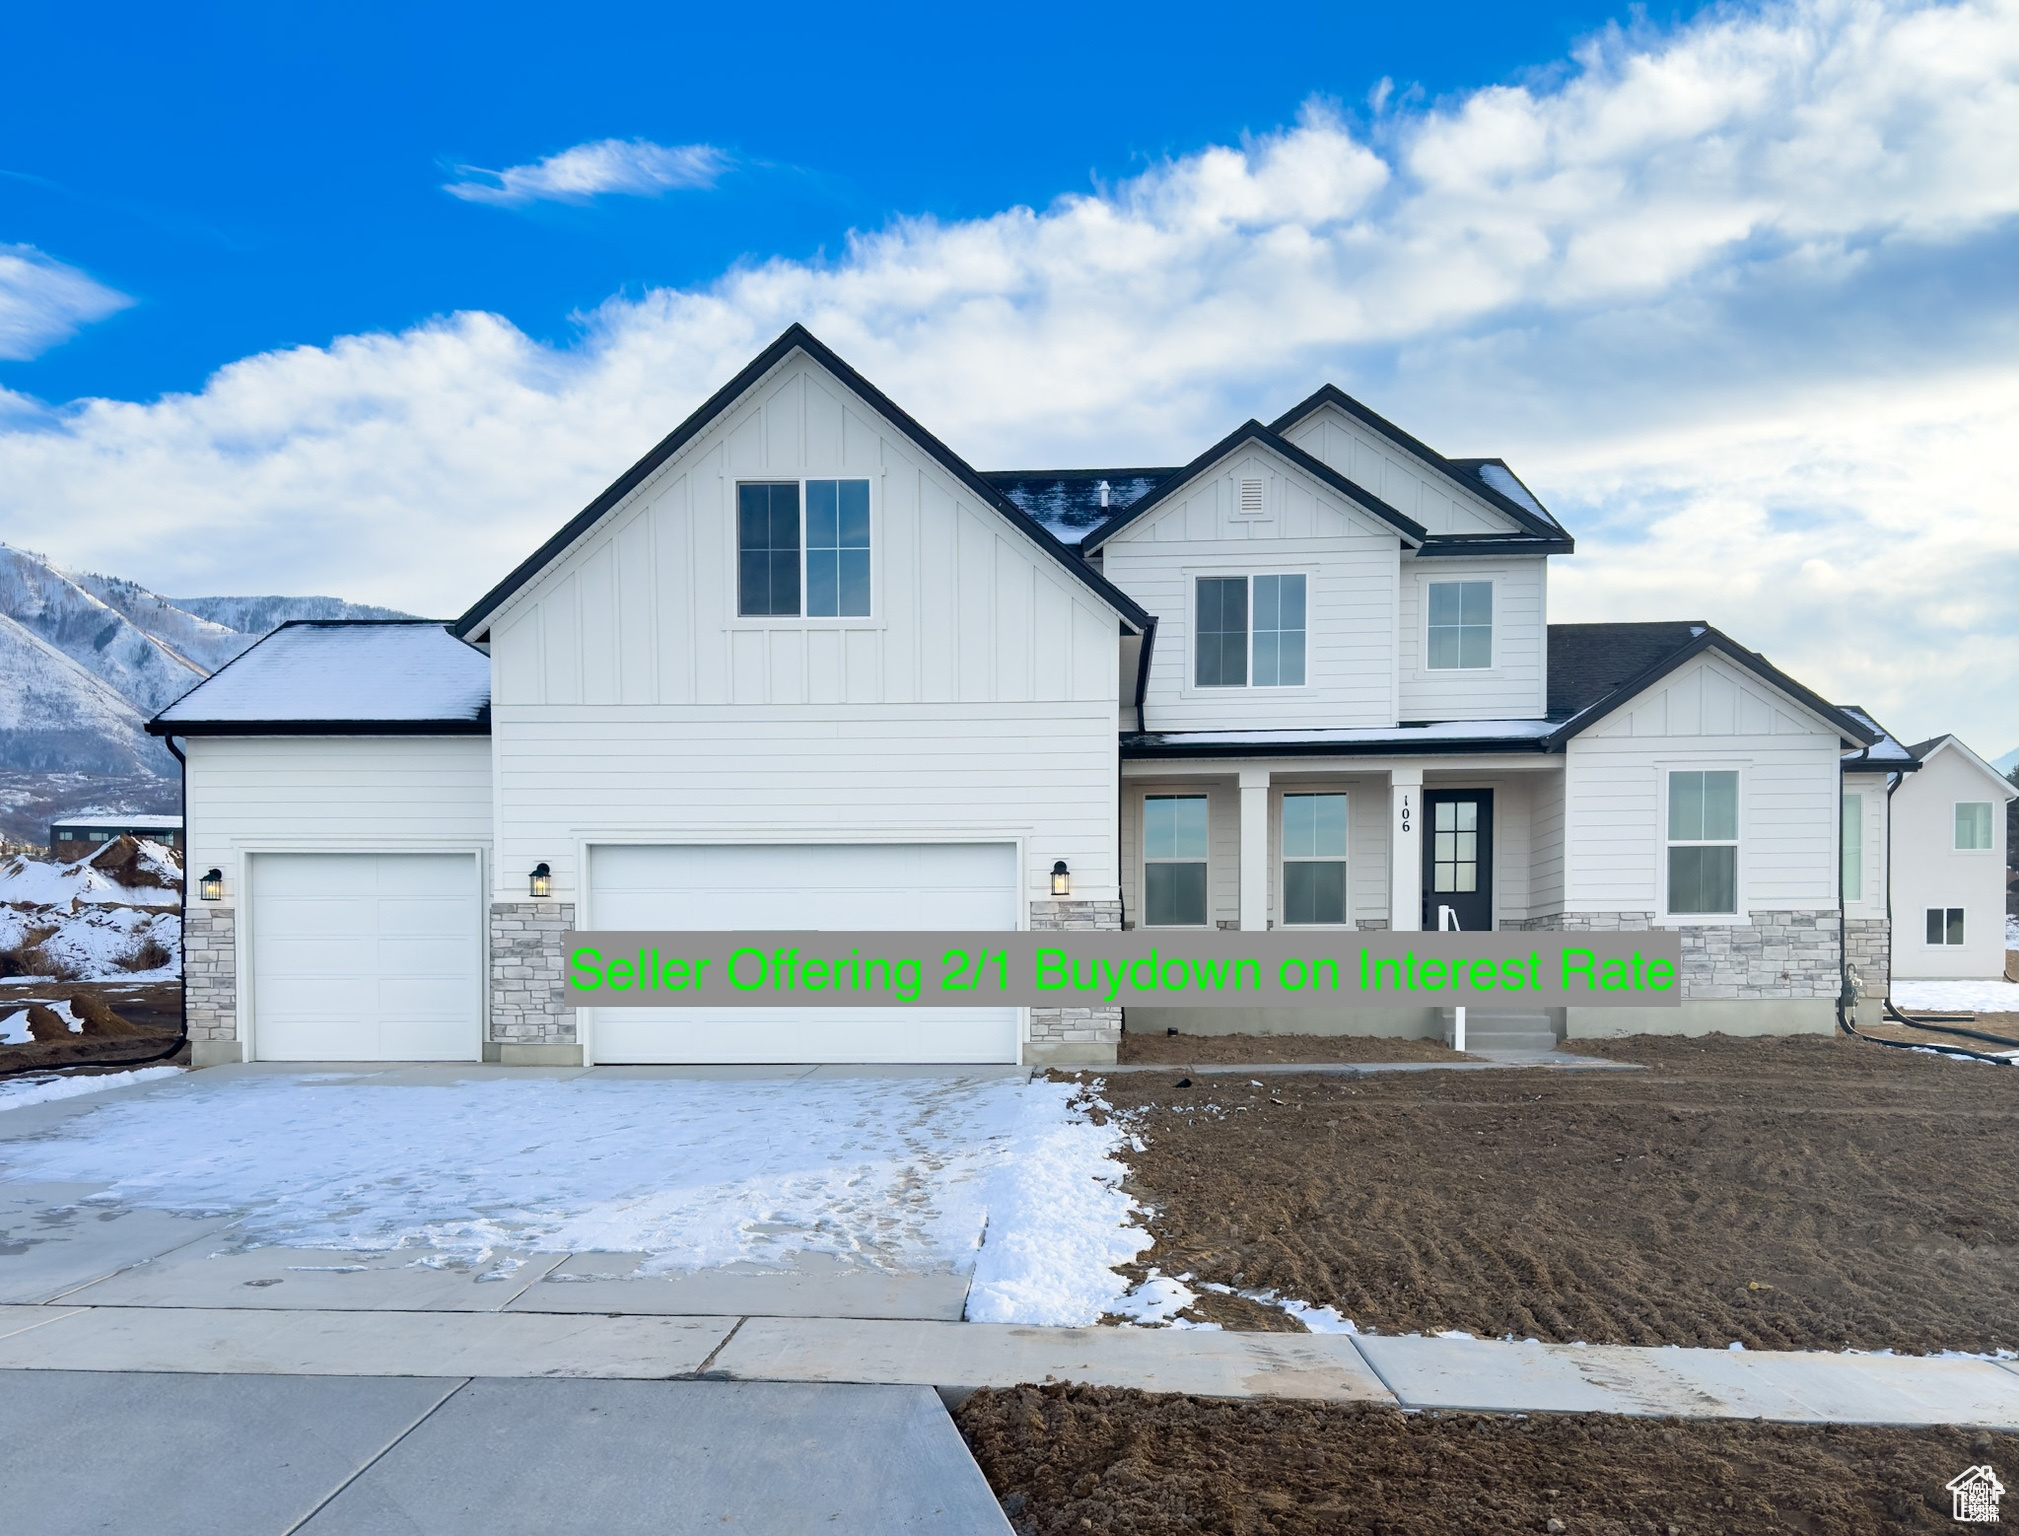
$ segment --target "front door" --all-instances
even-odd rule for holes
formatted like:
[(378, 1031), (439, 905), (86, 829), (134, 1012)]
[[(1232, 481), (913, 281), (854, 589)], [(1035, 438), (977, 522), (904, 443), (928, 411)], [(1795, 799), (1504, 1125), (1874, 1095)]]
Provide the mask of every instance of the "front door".
[(1461, 931), (1484, 931), (1493, 928), (1492, 869), (1491, 859), (1493, 791), (1486, 789), (1428, 790), (1424, 798), (1428, 835), (1423, 842), (1423, 929), (1432, 931), (1447, 925), (1440, 908), (1450, 908)]

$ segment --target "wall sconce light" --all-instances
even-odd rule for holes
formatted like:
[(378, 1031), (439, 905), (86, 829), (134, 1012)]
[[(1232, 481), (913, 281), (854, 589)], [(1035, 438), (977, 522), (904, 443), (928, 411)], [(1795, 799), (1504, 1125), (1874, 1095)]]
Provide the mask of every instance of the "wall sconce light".
[(205, 902), (218, 902), (222, 900), (224, 879), (221, 868), (212, 867), (200, 879), (198, 885), (199, 899)]
[(1065, 897), (1070, 895), (1070, 874), (1066, 861), (1060, 860), (1055, 862), (1051, 872), (1051, 892), (1054, 897)]
[(550, 898), (552, 889), (551, 870), (547, 863), (541, 862), (531, 871), (529, 879), (529, 888), (531, 896), (539, 901)]

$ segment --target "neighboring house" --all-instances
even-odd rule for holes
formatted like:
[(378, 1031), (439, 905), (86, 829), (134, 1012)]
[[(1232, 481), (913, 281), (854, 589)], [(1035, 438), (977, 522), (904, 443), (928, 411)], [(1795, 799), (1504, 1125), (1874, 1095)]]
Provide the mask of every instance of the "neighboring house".
[[(1686, 997), (1680, 1011), (1539, 1015), (1527, 1024), (1558, 1036), (1618, 1029), (1828, 1031), (1841, 984), (1843, 787), (1861, 772), (1883, 786), (1896, 742), (1704, 623), (1549, 625), (1546, 567), (1573, 539), (1499, 459), (1447, 459), (1329, 386), (1269, 425), (1251, 421), (1184, 467), (979, 473), (796, 325), (455, 623), (288, 625), (152, 722), (185, 756), (195, 898), (188, 905), (189, 999), (198, 1059), (437, 1058), (564, 1061), (1113, 1061), (1120, 1010), (570, 1011), (559, 1004), (560, 936), (566, 928), (1307, 928), (1678, 929)], [(1430, 1010), (1247, 1013), (1185, 1014), (1183, 1027), (1436, 1033)]]
[(1905, 778), (1892, 797), (1891, 887), (1895, 935), (1892, 974), (1897, 979), (2002, 979), (2005, 961), (2006, 807), (2019, 793), (1997, 770), (1951, 734), (1911, 746), (1920, 769)]
[(149, 839), (168, 847), (178, 847), (182, 840), (183, 817), (170, 815), (73, 816), (51, 824), (49, 841), (52, 857), (60, 862), (91, 856), (105, 844), (123, 835)]

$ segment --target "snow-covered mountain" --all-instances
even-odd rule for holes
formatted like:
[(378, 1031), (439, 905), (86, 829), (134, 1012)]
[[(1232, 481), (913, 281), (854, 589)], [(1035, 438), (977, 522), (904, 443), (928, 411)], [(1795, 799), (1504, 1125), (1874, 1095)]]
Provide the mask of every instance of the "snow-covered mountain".
[(42, 556), (0, 543), (0, 834), (33, 839), (32, 825), (53, 812), (160, 810), (173, 805), (173, 789), (147, 787), (178, 776), (174, 759), (144, 728), (145, 720), (283, 622), (298, 618), (396, 618), (408, 615), (328, 597), (255, 596), (169, 599), (122, 578), (61, 570)]

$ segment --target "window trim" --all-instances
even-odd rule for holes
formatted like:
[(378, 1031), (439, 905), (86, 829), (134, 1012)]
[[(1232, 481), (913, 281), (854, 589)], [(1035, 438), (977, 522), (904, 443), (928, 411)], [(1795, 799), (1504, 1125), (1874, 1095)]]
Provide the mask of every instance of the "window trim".
[[(1845, 907), (1863, 904), (1865, 882), (1865, 795), (1862, 789), (1842, 789), (1840, 794), (1839, 837), (1839, 878), (1840, 904)], [(1858, 844), (1854, 859), (1844, 834), (1854, 826), (1856, 830)], [(1857, 882), (1856, 892), (1849, 888), (1854, 870)]]
[[(1750, 831), (1748, 810), (1751, 763), (1695, 759), (1659, 760), (1654, 766), (1657, 776), (1654, 836), (1654, 909), (1656, 926), (1751, 926), (1748, 892)], [(1732, 772), (1737, 774), (1737, 824), (1735, 840), (1671, 840), (1668, 833), (1671, 774), (1681, 772)], [(1735, 911), (1731, 913), (1672, 913), (1668, 908), (1669, 849), (1675, 846), (1733, 846), (1735, 850)]]
[[(1497, 678), (1503, 674), (1502, 603), (1499, 590), (1503, 573), (1496, 571), (1478, 571), (1438, 570), (1417, 572), (1418, 593), (1417, 648), (1415, 671), (1419, 678), (1428, 680)], [(1454, 584), (1463, 582), (1484, 583), (1491, 586), (1490, 665), (1479, 668), (1432, 668), (1429, 663), (1430, 641), (1430, 589), (1433, 584)]]
[[(1144, 785), (1136, 793), (1136, 898), (1134, 927), (1179, 932), (1215, 931), (1218, 927), (1214, 915), (1214, 880), (1216, 865), (1213, 855), (1213, 795), (1210, 787), (1200, 785)], [(1207, 816), (1206, 854), (1203, 860), (1183, 859), (1152, 859), (1147, 852), (1147, 801), (1153, 798), (1194, 798), (1205, 800)], [(1148, 870), (1152, 863), (1204, 863), (1206, 872), (1205, 915), (1203, 924), (1150, 924), (1147, 919)]]
[[(1182, 567), (1181, 575), (1185, 584), (1186, 626), (1181, 697), (1189, 699), (1209, 699), (1303, 697), (1314, 692), (1313, 612), (1319, 569), (1315, 562), (1271, 561), (1236, 568), (1221, 564)], [(1258, 684), (1253, 681), (1255, 656), (1254, 581), (1255, 577), (1302, 576), (1305, 580), (1305, 681), (1297, 685)], [(1198, 582), (1202, 579), (1237, 579), (1246, 581), (1248, 597), (1247, 650), (1247, 681), (1238, 685), (1200, 685), (1197, 680), (1197, 644), (1199, 629)]]
[[(887, 629), (890, 620), (884, 604), (881, 577), (882, 526), (880, 501), (881, 471), (867, 473), (796, 474), (749, 474), (726, 476), (727, 502), (725, 554), (727, 605), (726, 631)], [(866, 615), (838, 616), (812, 616), (805, 613), (808, 597), (808, 498), (806, 488), (810, 480), (861, 480), (869, 485), (870, 551), (870, 612)], [(746, 615), (740, 612), (740, 538), (738, 532), (739, 488), (744, 485), (795, 483), (799, 486), (799, 530), (800, 614)]]
[[(1357, 926), (1353, 910), (1353, 802), (1351, 789), (1328, 784), (1294, 784), (1275, 788), (1273, 795), (1272, 832), (1275, 868), (1274, 919), (1280, 926), (1301, 931), (1354, 931)], [(1345, 800), (1346, 847), (1344, 852), (1337, 860), (1327, 857), (1294, 859), (1284, 851), (1284, 801), (1294, 795), (1335, 795)], [(1342, 920), (1338, 923), (1290, 923), (1287, 916), (1287, 865), (1292, 862), (1338, 862), (1344, 866), (1345, 889)]]
[[(1951, 802), (1950, 824), (1952, 843), (1951, 852), (1973, 857), (1989, 857), (1996, 852), (1998, 814), (2002, 809), (2002, 803), (1960, 799)], [(1980, 848), (1965, 848), (1954, 844), (1957, 827), (1957, 811), (1964, 805), (1985, 805), (1989, 811), (1988, 824), (1990, 839), (1987, 846)]]

